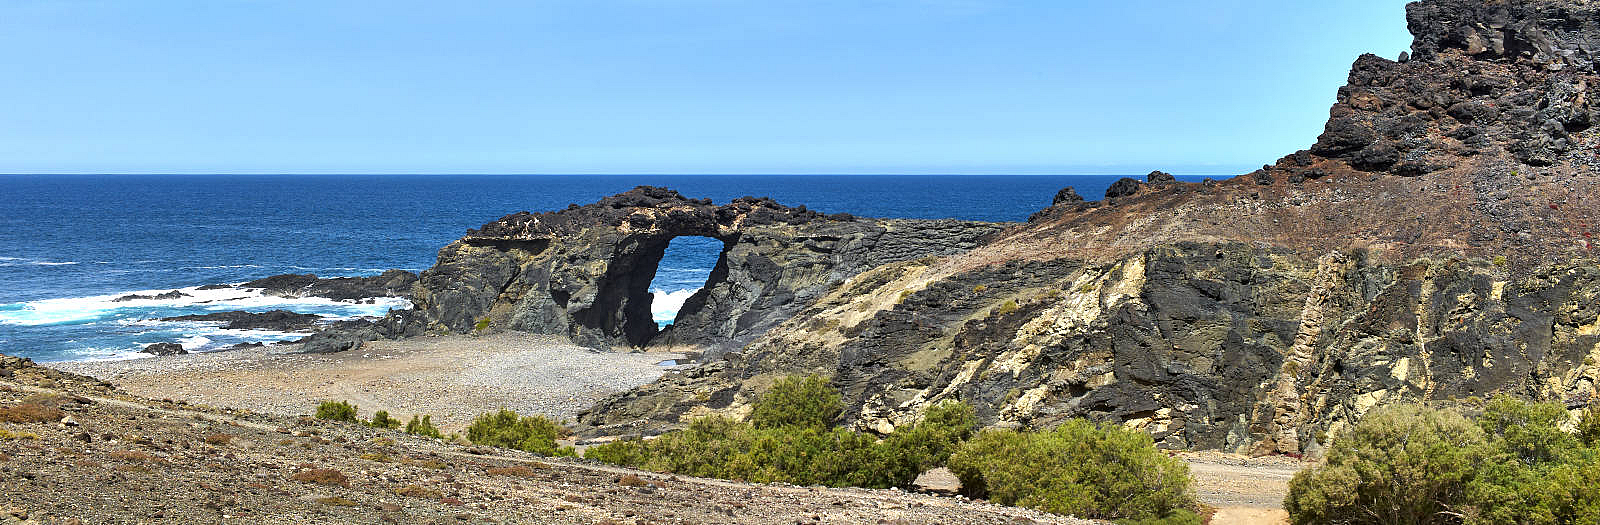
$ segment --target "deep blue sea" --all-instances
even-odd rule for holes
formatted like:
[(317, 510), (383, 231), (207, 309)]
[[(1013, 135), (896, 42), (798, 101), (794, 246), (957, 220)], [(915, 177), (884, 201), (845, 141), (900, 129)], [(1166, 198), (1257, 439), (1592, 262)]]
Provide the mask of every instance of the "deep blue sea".
[[(212, 350), (242, 342), (283, 340), (304, 334), (225, 330), (212, 324), (161, 322), (154, 318), (214, 311), (286, 309), (335, 317), (382, 315), (387, 309), (408, 307), (402, 300), (359, 305), (318, 299), (293, 300), (240, 293), (236, 290), (196, 291), (193, 286), (244, 281), (282, 273), (312, 273), (324, 277), (373, 275), (391, 267), (419, 271), (431, 265), (438, 249), (471, 229), (515, 211), (545, 211), (588, 202), (644, 184), (670, 187), (692, 198), (710, 198), (719, 204), (744, 195), (769, 196), (780, 202), (829, 213), (844, 212), (873, 217), (1020, 221), (1048, 204), (1060, 187), (1073, 186), (1085, 197), (1100, 196), (1117, 176), (614, 175), (0, 175), (0, 352), (44, 361), (133, 358), (146, 343), (177, 341), (192, 351)], [(681, 301), (704, 282), (721, 246), (715, 240), (686, 237), (673, 241), (654, 281), (658, 321), (669, 322)], [(192, 296), (174, 300), (110, 301), (125, 294), (183, 289)]]

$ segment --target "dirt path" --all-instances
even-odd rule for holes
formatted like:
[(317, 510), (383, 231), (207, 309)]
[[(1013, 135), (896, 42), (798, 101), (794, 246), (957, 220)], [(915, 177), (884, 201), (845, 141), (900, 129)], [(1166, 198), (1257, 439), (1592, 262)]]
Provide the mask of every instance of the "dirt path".
[(1184, 453), (1179, 456), (1189, 462), (1197, 494), (1201, 501), (1219, 509), (1213, 520), (1214, 524), (1273, 525), (1287, 524), (1288, 515), (1281, 507), (1287, 492), (1287, 485), (1294, 473), (1306, 467), (1309, 463), (1285, 457), (1252, 458), (1247, 456), (1208, 451)]

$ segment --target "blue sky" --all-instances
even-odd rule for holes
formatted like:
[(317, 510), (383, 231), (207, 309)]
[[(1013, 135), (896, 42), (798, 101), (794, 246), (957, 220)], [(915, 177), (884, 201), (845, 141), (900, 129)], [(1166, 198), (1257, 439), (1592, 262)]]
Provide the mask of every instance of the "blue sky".
[(1313, 143), (1351, 63), (1363, 51), (1392, 58), (1409, 46), (1402, 1), (1297, 2), (1228, 0), (1119, 2), (944, 0), (599, 0), (482, 2), (16, 0), (0, 7), (0, 173), (1135, 173), (1161, 169), (1184, 174), (1240, 173)]

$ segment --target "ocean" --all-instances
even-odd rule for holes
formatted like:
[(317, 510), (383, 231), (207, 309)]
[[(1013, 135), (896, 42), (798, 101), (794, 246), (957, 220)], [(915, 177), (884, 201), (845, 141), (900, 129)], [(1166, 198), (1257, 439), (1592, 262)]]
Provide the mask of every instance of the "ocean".
[[(1048, 204), (1061, 187), (1072, 186), (1089, 199), (1100, 195), (1120, 175), (1023, 176), (791, 175), (0, 175), (0, 353), (51, 361), (138, 358), (144, 344), (178, 341), (191, 351), (215, 350), (243, 342), (267, 342), (297, 338), (301, 333), (226, 330), (214, 323), (155, 321), (162, 317), (219, 311), (283, 309), (337, 319), (377, 315), (410, 305), (398, 299), (362, 305), (321, 299), (288, 299), (230, 290), (196, 290), (201, 285), (238, 283), (275, 274), (312, 273), (322, 277), (374, 275), (392, 267), (419, 272), (433, 264), (436, 250), (474, 228), (514, 211), (547, 211), (585, 203), (644, 184), (670, 187), (691, 198), (710, 198), (719, 205), (742, 195), (763, 196), (827, 213), (846, 212), (867, 217), (1020, 221)], [(678, 306), (706, 280), (720, 250), (720, 242), (686, 236), (672, 242), (652, 284), (657, 322), (670, 322)], [(178, 288), (190, 296), (166, 300), (111, 301), (129, 294), (149, 295)]]

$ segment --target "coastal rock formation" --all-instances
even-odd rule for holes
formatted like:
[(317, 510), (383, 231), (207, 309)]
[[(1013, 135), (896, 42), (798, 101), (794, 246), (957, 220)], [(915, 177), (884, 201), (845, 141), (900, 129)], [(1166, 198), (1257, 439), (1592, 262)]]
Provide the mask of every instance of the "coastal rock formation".
[(245, 311), (231, 311), (179, 316), (162, 318), (161, 321), (192, 321), (225, 323), (225, 329), (289, 331), (305, 330), (313, 326), (322, 317), (314, 314), (304, 314), (283, 310), (273, 310), (265, 312), (257, 313)]
[(1046, 427), (1073, 416), (1147, 429), (1163, 447), (1316, 455), (1343, 428), (1377, 405), (1404, 401), (1468, 402), (1501, 393), (1584, 406), (1595, 396), (1600, 374), (1600, 267), (1591, 251), (1600, 213), (1600, 143), (1590, 102), (1600, 91), (1593, 54), (1600, 46), (1600, 5), (1568, 0), (1508, 3), (1479, 0), (1428, 0), (1408, 5), (1408, 26), (1417, 38), (1406, 61), (1361, 56), (1337, 96), (1324, 132), (1311, 147), (1233, 179), (1184, 184), (1158, 174), (1116, 182), (1101, 203), (1085, 203), (1065, 189), (1049, 208), (959, 254), (886, 263), (855, 275), (734, 353), (604, 401), (579, 418), (589, 434), (654, 433), (712, 412), (740, 417), (775, 378), (794, 373), (821, 373), (845, 394), (844, 423), (882, 433), (911, 420), (928, 404), (952, 398), (971, 402), (986, 425)]
[(139, 352), (159, 356), (163, 356), (187, 354), (188, 352), (180, 343), (163, 342), (147, 345)]
[(131, 294), (118, 297), (111, 300), (113, 302), (125, 302), (137, 300), (171, 300), (190, 296), (178, 290), (172, 290), (163, 293), (147, 295), (135, 294)]
[[(423, 273), (412, 299), (418, 328), (426, 331), (468, 333), (488, 329), (506, 329), (568, 336), (576, 343), (595, 346), (700, 345), (713, 352), (737, 348), (787, 318), (845, 279), (879, 264), (954, 253), (970, 249), (1003, 226), (995, 224), (944, 220), (878, 220), (823, 214), (800, 207), (786, 207), (769, 199), (745, 197), (720, 206), (663, 188), (641, 187), (590, 204), (547, 213), (517, 213), (490, 223), (440, 250), (437, 264)], [(719, 240), (725, 245), (705, 288), (686, 301), (668, 334), (662, 337), (650, 314), (652, 295), (647, 288), (670, 240), (682, 236), (703, 236)]]
[(287, 274), (268, 277), (241, 284), (240, 288), (260, 288), (264, 294), (286, 297), (320, 297), (343, 301), (352, 301), (377, 297), (398, 297), (407, 295), (418, 280), (417, 274), (392, 268), (377, 276), (358, 277), (320, 278), (313, 274)]

